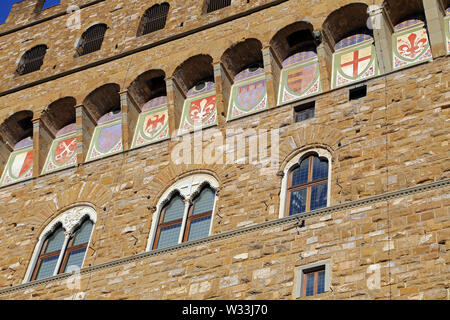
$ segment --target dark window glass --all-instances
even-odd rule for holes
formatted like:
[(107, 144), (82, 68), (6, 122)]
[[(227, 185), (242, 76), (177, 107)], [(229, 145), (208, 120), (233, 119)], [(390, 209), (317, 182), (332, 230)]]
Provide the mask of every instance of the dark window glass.
[(207, 9), (207, 13), (211, 12), (227, 7), (231, 5), (231, 0), (207, 0), (208, 2)]
[(63, 272), (68, 272), (72, 271), (71, 268), (82, 268), (85, 256), (91, 235), (93, 227), (93, 222), (87, 219), (81, 225), (74, 233), (70, 239), (66, 248), (62, 264), (60, 270)]
[(190, 241), (199, 239), (207, 237), (209, 234), (211, 222), (212, 214), (214, 206), (215, 198), (215, 191), (206, 186), (194, 200), (193, 203), (189, 211), (186, 226), (186, 232), (184, 241)]
[(303, 281), (303, 291), (302, 296), (307, 297), (317, 295), (325, 292), (325, 266), (321, 266), (312, 270), (304, 271)]
[(289, 205), (289, 215), (301, 213), (308, 211), (326, 207), (328, 194), (328, 168), (329, 164), (327, 159), (322, 158), (322, 159), (314, 155), (310, 155), (302, 160), (299, 166), (290, 172), (288, 184), (288, 190), (287, 205)]
[(183, 198), (179, 195), (175, 195), (170, 201), (162, 210), (157, 231), (156, 240), (154, 245), (154, 249), (158, 249), (167, 247), (178, 244), (185, 207), (185, 203)]
[(325, 271), (322, 271), (318, 273), (318, 279), (317, 290), (317, 294), (320, 294), (325, 292)]
[(65, 240), (64, 229), (60, 226), (49, 236), (47, 238), (43, 244), (41, 251), (36, 264), (35, 269), (32, 276), (32, 280), (37, 280), (46, 278), (50, 277), (54, 275), (56, 266)]
[(321, 208), (326, 207), (327, 203), (327, 184), (321, 184), (312, 187), (311, 195), (311, 199), (310, 210), (313, 210)]
[(167, 247), (178, 244), (179, 236), (181, 228), (181, 223), (177, 224), (166, 227), (161, 228), (157, 249), (158, 247), (158, 249)]
[(292, 176), (292, 186), (296, 186), (304, 184), (308, 182), (309, 168), (309, 160), (310, 159), (306, 158), (301, 163), (299, 167), (293, 171)]
[(312, 102), (308, 103), (298, 106), (294, 108), (295, 112), (295, 122), (301, 122), (315, 117), (315, 101)]
[(165, 28), (167, 18), (170, 7), (168, 3), (164, 3), (160, 5), (155, 5), (146, 11), (142, 19), (139, 31), (139, 35), (143, 35), (160, 30)]
[(314, 289), (315, 273), (311, 273), (306, 275), (306, 296), (310, 296), (314, 295)]
[(163, 222), (168, 222), (181, 219), (183, 218), (184, 210), (185, 206), (184, 201), (180, 196), (177, 196), (167, 205), (164, 213), (164, 217)]
[(291, 196), (290, 207), (290, 215), (306, 212), (307, 198), (307, 188), (292, 192)]
[(44, 58), (48, 48), (44, 45), (40, 45), (31, 49), (24, 54), (19, 64), (17, 71), (18, 74), (22, 75), (26, 74), (40, 70), (43, 63)]
[(79, 56), (87, 54), (100, 50), (102, 45), (107, 28), (106, 24), (98, 24), (91, 27), (86, 31), (82, 35), (79, 45), (77, 49)]

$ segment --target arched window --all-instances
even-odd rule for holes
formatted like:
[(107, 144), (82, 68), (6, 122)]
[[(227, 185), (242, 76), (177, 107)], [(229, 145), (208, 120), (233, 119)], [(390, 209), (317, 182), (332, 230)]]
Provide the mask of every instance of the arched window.
[(288, 162), (285, 167), (282, 183), (282, 189), (280, 203), (280, 218), (291, 215), (299, 214), (329, 206), (330, 202), (331, 160), (331, 155), (326, 149), (314, 149), (299, 153)]
[(68, 210), (51, 222), (41, 235), (40, 239), (34, 253), (32, 262), (27, 273), (26, 280), (32, 281), (47, 278), (59, 274), (73, 271), (74, 268), (78, 269), (82, 267), (93, 229), (97, 217), (94, 209), (87, 206), (79, 206)]
[(317, 155), (311, 154), (303, 159), (298, 166), (296, 166), (290, 171), (288, 187), (288, 196), (287, 198), (289, 210), (289, 215), (301, 213), (321, 208), (327, 206), (328, 168), (328, 160), (319, 158)]
[(215, 193), (212, 189), (207, 187), (203, 189), (199, 195), (194, 199), (193, 203), (190, 207), (187, 219), (186, 230), (184, 238), (184, 241), (190, 241), (200, 239), (208, 236), (210, 227), (213, 209), (214, 207)]
[(100, 50), (103, 42), (106, 31), (108, 27), (104, 24), (98, 24), (91, 27), (84, 32), (81, 38), (77, 48), (77, 52), (79, 56), (91, 53)]
[(65, 237), (64, 236), (64, 230), (61, 225), (60, 227), (47, 237), (42, 248), (31, 280), (37, 280), (50, 277), (54, 274), (57, 263), (63, 247)]
[(210, 235), (213, 216), (217, 194), (218, 183), (215, 179), (208, 175), (201, 174), (187, 177), (179, 181), (173, 186), (166, 191), (158, 204), (151, 232), (147, 249), (160, 249), (172, 246), (184, 242), (192, 241), (204, 238)]
[(48, 48), (46, 45), (38, 45), (25, 53), (22, 57), (19, 63), (17, 70), (17, 74), (24, 75), (36, 71), (40, 70), (43, 63), (44, 58)]
[(167, 18), (170, 6), (168, 3), (164, 3), (160, 4), (157, 4), (148, 9), (144, 14), (142, 18), (138, 32), (138, 36), (148, 34), (165, 28)]
[(207, 13), (209, 13), (223, 8), (227, 7), (231, 5), (231, 0), (207, 0)]
[(155, 240), (154, 249), (162, 248), (177, 244), (179, 241), (179, 237), (184, 213), (185, 205), (184, 201), (182, 197), (176, 194), (170, 201), (163, 209), (161, 213), (158, 227), (157, 236)]
[(66, 248), (63, 261), (60, 268), (60, 273), (64, 273), (70, 271), (69, 269), (71, 266), (75, 266), (81, 269), (84, 259), (86, 253), (89, 241), (92, 231), (93, 227), (93, 223), (87, 218), (82, 224), (75, 232), (71, 237)]

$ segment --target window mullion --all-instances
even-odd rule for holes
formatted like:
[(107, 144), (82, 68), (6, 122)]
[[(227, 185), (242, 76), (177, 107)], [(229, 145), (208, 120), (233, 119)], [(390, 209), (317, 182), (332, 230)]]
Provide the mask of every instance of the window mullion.
[(55, 267), (54, 274), (53, 274), (54, 276), (58, 274), (60, 269), (63, 258), (64, 258), (68, 243), (71, 237), (70, 238), (70, 233), (66, 232), (65, 233), (65, 237), (64, 242), (59, 255), (57, 263)]
[(184, 199), (185, 205), (182, 223), (178, 241), (178, 243), (182, 243), (184, 238), (185, 230), (187, 222), (189, 211), (191, 206), (191, 202), (190, 199), (186, 199), (185, 201)]

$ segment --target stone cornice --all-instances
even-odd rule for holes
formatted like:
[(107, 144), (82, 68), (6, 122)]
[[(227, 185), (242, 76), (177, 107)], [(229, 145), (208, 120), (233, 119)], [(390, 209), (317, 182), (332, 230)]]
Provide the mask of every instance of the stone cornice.
[[(411, 195), (443, 188), (450, 186), (450, 178), (435, 182), (402, 189), (353, 201), (296, 215), (274, 220), (243, 228), (233, 230), (210, 236), (206, 238), (190, 242), (180, 244), (170, 247), (151, 251), (85, 268), (80, 271), (81, 274), (89, 274), (100, 270), (107, 269), (156, 256), (179, 251), (191, 247), (226, 239), (248, 233), (255, 232), (260, 230), (284, 225), (301, 221), (308, 218), (322, 216), (341, 211), (391, 200)], [(69, 278), (73, 274), (62, 274), (56, 276), (36, 281), (30, 282), (7, 288), (0, 289), (0, 296), (10, 294), (19, 291), (55, 282)]]

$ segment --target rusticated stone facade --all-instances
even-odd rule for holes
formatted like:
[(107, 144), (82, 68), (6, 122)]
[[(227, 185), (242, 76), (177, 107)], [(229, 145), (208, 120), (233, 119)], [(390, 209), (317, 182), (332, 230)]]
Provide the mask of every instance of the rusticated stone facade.
[[(0, 299), (298, 299), (298, 268), (320, 262), (329, 262), (330, 288), (325, 293), (304, 299), (450, 299), (450, 226), (449, 69), (444, 24), (445, 9), (450, 5), (444, 0), (405, 1), (403, 13), (390, 1), (385, 1), (382, 13), (372, 13), (381, 25), (372, 34), (381, 75), (356, 81), (349, 85), (331, 90), (333, 45), (346, 36), (359, 11), (352, 11), (352, 1), (233, 0), (231, 6), (207, 14), (200, 1), (171, 1), (165, 28), (149, 35), (136, 37), (141, 15), (156, 1), (62, 1), (61, 5), (36, 13), (36, 0), (26, 0), (15, 4), (6, 23), (0, 26), (0, 123), (7, 123), (0, 131), (0, 170), (4, 170), (12, 145), (21, 139), (6, 121), (22, 110), (32, 112), (34, 161), (32, 178), (0, 188)], [(173, 136), (180, 125), (186, 91), (199, 81), (212, 75), (216, 88), (217, 125), (204, 130), (205, 134), (217, 130), (225, 135), (227, 130), (279, 130), (279, 161), (273, 171), (267, 162), (257, 164), (173, 164), (173, 152), (180, 142), (168, 138), (135, 149), (131, 147), (141, 105), (149, 100), (138, 77), (151, 70), (164, 77), (166, 83), (169, 132)], [(180, 179), (194, 173), (210, 174), (219, 184), (210, 237), (164, 249), (148, 250), (153, 220), (158, 218), (157, 206), (164, 192)], [(68, 282), (74, 278), (67, 274), (30, 282), (27, 276), (39, 239), (49, 223), (75, 205), (89, 205), (95, 209), (97, 216), (77, 287)], [(292, 216), (280, 211), (282, 194), (282, 175), (291, 159), (302, 152), (321, 148), (331, 154), (331, 176), (328, 207)], [(316, 38), (321, 92), (277, 106), (281, 63), (289, 54), (277, 35), (289, 34), (290, 26), (302, 21)], [(96, 122), (107, 108), (106, 103), (94, 110), (90, 93), (106, 84), (116, 84), (121, 107), (123, 151), (87, 163), (86, 158)], [(394, 26), (410, 13), (424, 13), (433, 58), (393, 72), (391, 38)], [(234, 120), (227, 120), (232, 79), (245, 65), (262, 59), (269, 108)], [(76, 125), (76, 165), (53, 173), (42, 174), (52, 140), (64, 121), (57, 118), (71, 119)], [(109, 26), (101, 50), (75, 58), (75, 46), (82, 33), (94, 23), (105, 23)], [(49, 47), (40, 70), (20, 77), (15, 72), (20, 57), (30, 48), (43, 43)], [(294, 121), (294, 107), (315, 100), (315, 118), (300, 122)], [(68, 3), (80, 6), (81, 30), (66, 29)], [(64, 97), (73, 97), (73, 115), (66, 106), (55, 113), (48, 106)], [(211, 57), (210, 69), (195, 70), (196, 63), (183, 63), (202, 55)], [(367, 96), (356, 100), (349, 100), (349, 89), (367, 84)], [(258, 39), (237, 54), (225, 54), (247, 38)], [(108, 100), (112, 95), (109, 90), (98, 97)], [(196, 66), (207, 66), (203, 57)], [(202, 144), (206, 149), (212, 141), (205, 140)], [(342, 20), (341, 13), (348, 13), (347, 20)], [(371, 5), (375, 1), (359, 1)]]

